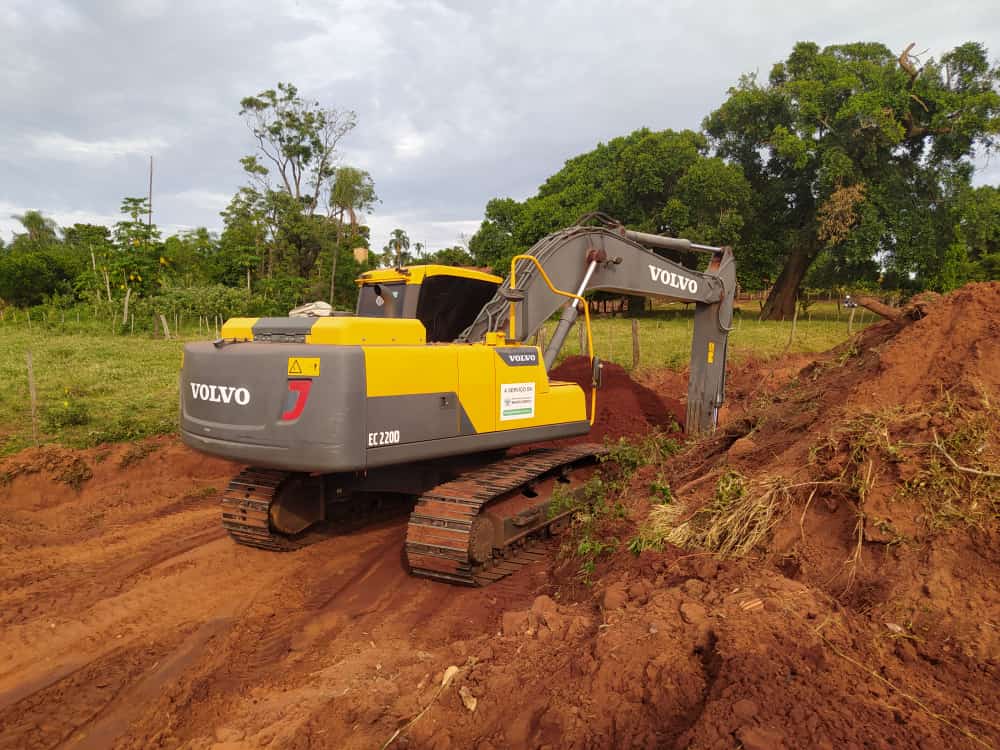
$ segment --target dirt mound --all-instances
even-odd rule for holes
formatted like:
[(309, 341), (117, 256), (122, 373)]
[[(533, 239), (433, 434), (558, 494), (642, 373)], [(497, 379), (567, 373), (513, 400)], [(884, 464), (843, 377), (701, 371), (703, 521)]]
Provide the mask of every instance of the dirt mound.
[[(823, 656), (823, 669), (835, 668), (864, 684), (865, 698), (843, 699), (848, 714), (876, 722), (883, 741), (905, 747), (991, 747), (1000, 737), (992, 718), (1000, 707), (996, 683), (1000, 661), (1000, 600), (995, 583), (1000, 572), (1000, 473), (1000, 283), (973, 284), (920, 307), (920, 318), (881, 322), (799, 372), (796, 378), (714, 438), (673, 462), (678, 507), (654, 511), (662, 538), (697, 549), (732, 549), (737, 541), (756, 547), (767, 565), (755, 575), (793, 581), (818, 602), (806, 608), (789, 598), (782, 603), (790, 629), (801, 633), (793, 645), (775, 625), (749, 635), (733, 630), (731, 620), (718, 632), (720, 653), (729, 652), (701, 719), (688, 734), (695, 746), (710, 746), (730, 716), (727, 689), (753, 701), (760, 715), (779, 716), (795, 702), (815, 708), (808, 677), (796, 666), (791, 673), (805, 693), (793, 701), (786, 687), (774, 688), (774, 664), (749, 671), (745, 648), (770, 648), (779, 664), (811, 649)], [(837, 746), (874, 742), (870, 733), (804, 735), (796, 729), (799, 722), (778, 722), (788, 746), (814, 746), (821, 735)], [(840, 694), (839, 678), (828, 676), (830, 695)], [(826, 698), (827, 711), (844, 715)], [(739, 673), (726, 678), (727, 669), (739, 665)]]
[[(637, 472), (621, 503), (647, 508), (652, 477), (669, 477), (675, 502), (661, 507), (681, 548), (668, 544), (634, 557), (623, 548), (598, 568), (594, 589), (561, 583), (556, 601), (541, 597), (530, 608), (504, 614), (500, 636), (476, 659), (465, 664), (456, 684), (477, 700), (472, 712), (457, 690), (446, 693), (407, 734), (414, 747), (514, 746), (732, 748), (982, 748), (1000, 744), (998, 673), (1000, 662), (1000, 532), (1000, 284), (977, 284), (923, 306), (921, 319), (880, 323), (796, 373), (788, 385), (773, 391), (743, 382), (750, 405), (719, 434), (660, 466)], [(719, 559), (706, 549), (737, 548), (742, 543), (752, 552), (744, 558)], [(623, 537), (622, 520), (605, 531)]]
[[(597, 397), (597, 416), (589, 434), (581, 439), (601, 441), (605, 438), (615, 439), (644, 434), (656, 428), (668, 433), (674, 433), (684, 429), (685, 408), (679, 400), (658, 392), (633, 380), (625, 369), (615, 363), (607, 362), (603, 364), (603, 382)], [(571, 356), (550, 372), (550, 379), (578, 383), (588, 395), (591, 387), (592, 370), (588, 358), (581, 356)]]

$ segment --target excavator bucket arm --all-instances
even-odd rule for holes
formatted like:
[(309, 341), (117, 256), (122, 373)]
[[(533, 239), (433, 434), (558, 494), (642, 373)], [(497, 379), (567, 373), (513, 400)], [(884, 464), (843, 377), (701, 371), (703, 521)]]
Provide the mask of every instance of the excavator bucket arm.
[[(724, 398), (727, 340), (732, 321), (736, 284), (735, 263), (731, 248), (699, 246), (686, 240), (629, 231), (614, 225), (610, 227), (577, 226), (546, 236), (525, 254), (536, 257), (555, 288), (578, 293), (598, 290), (694, 303), (695, 309), (687, 409), (687, 431), (697, 433), (715, 429), (718, 409)], [(481, 341), (490, 331), (508, 331), (512, 307), (514, 311), (514, 338), (522, 342), (532, 336), (567, 300), (551, 291), (533, 262), (522, 260), (515, 267), (516, 288), (511, 290), (509, 277), (458, 340)], [(550, 369), (579, 313), (575, 302), (566, 306), (545, 354), (545, 365)], [(650, 248), (708, 252), (712, 257), (705, 272), (694, 271), (657, 254)]]

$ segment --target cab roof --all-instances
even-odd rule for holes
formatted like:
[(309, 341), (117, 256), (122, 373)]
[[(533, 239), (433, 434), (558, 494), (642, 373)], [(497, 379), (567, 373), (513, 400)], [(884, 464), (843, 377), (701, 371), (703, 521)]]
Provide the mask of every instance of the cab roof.
[(476, 269), (436, 264), (406, 266), (398, 270), (394, 268), (373, 270), (363, 273), (355, 280), (359, 286), (377, 283), (393, 283), (404, 282), (409, 285), (421, 285), (426, 278), (436, 276), (447, 276), (482, 281), (499, 285), (503, 282), (503, 278)]

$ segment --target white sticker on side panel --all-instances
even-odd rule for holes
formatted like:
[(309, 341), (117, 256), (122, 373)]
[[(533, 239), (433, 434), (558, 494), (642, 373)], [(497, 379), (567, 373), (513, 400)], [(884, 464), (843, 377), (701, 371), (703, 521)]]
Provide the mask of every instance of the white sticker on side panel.
[(526, 383), (518, 383), (500, 384), (500, 421), (534, 418), (535, 411), (535, 383), (530, 382)]

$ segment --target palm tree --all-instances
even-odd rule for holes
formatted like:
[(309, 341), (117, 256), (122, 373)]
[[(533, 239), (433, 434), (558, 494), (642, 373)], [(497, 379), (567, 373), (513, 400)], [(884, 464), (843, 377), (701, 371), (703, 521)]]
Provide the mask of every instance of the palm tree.
[(21, 235), (15, 234), (15, 238), (19, 236), (26, 236), (27, 240), (34, 243), (53, 241), (57, 240), (58, 226), (54, 220), (43, 215), (39, 210), (29, 210), (22, 214), (10, 217), (19, 222), (26, 231)]
[(343, 231), (345, 214), (349, 216), (350, 236), (352, 243), (356, 234), (358, 213), (369, 211), (378, 200), (374, 188), (374, 182), (367, 171), (345, 165), (335, 170), (330, 196), (330, 205), (332, 210), (337, 213), (337, 225), (336, 246), (333, 251), (330, 293), (330, 304), (334, 305), (335, 277)]
[(394, 251), (396, 261), (395, 266), (398, 268), (403, 265), (404, 255), (410, 246), (410, 240), (404, 229), (396, 228), (391, 234), (387, 247)]

